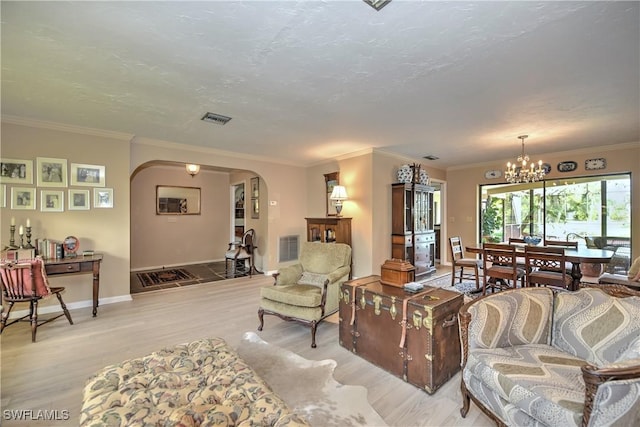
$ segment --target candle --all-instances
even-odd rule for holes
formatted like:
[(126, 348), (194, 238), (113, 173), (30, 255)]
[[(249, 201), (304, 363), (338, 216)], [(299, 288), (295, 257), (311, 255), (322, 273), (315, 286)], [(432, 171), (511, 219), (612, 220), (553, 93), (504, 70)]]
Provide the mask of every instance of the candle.
[(31, 219), (27, 218), (26, 223), (26, 227), (29, 228), (30, 226), (30, 220)]
[(14, 226), (15, 226), (15, 217), (12, 217), (11, 220), (11, 225)]
[(23, 235), (24, 234), (23, 227), (24, 226), (20, 225), (19, 230), (19, 235)]

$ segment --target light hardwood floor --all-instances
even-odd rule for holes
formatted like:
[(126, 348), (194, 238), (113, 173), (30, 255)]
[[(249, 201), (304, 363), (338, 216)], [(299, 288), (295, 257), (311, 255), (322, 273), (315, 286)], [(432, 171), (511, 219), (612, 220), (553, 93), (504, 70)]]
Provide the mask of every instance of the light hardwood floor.
[[(258, 323), (257, 312), (260, 286), (272, 284), (272, 277), (256, 276), (134, 295), (132, 301), (100, 306), (97, 318), (92, 318), (90, 308), (71, 310), (74, 326), (61, 318), (39, 329), (37, 343), (31, 343), (28, 323), (9, 326), (1, 336), (1, 425), (47, 426), (78, 425), (83, 386), (90, 375), (106, 365), (141, 356), (163, 347), (211, 336), (220, 336), (236, 348), (245, 331), (256, 331)], [(390, 426), (492, 426), (492, 422), (473, 405), (466, 419), (461, 418), (459, 411), (461, 401), (459, 389), (459, 373), (432, 396), (391, 375), (344, 349), (338, 343), (337, 316), (319, 326), (317, 336), (318, 349), (310, 348), (310, 328), (265, 315), (265, 329), (259, 335), (266, 341), (295, 352), (308, 359), (333, 359), (337, 361), (335, 379), (343, 384), (360, 385), (367, 388), (369, 402)], [(68, 410), (71, 418), (66, 421), (37, 421), (19, 422), (6, 420), (6, 410)]]

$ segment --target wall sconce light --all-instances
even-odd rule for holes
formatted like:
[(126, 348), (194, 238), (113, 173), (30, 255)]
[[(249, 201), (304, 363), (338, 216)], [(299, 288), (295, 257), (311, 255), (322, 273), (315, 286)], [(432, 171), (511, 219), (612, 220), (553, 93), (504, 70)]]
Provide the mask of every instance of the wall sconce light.
[(196, 164), (186, 164), (186, 169), (187, 173), (191, 175), (192, 179), (196, 174), (198, 174), (200, 170), (200, 166)]
[(343, 201), (348, 199), (348, 198), (345, 186), (335, 185), (329, 199), (336, 201), (335, 204), (337, 215), (335, 216), (339, 217), (341, 216), (342, 204)]

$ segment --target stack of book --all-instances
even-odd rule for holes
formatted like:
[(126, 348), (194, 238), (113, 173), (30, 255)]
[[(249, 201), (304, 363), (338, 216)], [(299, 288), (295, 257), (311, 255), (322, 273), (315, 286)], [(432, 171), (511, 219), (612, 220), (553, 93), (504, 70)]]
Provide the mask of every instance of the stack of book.
[(36, 241), (36, 245), (38, 253), (44, 259), (58, 259), (63, 258), (64, 254), (63, 246), (62, 242), (50, 239), (40, 239)]

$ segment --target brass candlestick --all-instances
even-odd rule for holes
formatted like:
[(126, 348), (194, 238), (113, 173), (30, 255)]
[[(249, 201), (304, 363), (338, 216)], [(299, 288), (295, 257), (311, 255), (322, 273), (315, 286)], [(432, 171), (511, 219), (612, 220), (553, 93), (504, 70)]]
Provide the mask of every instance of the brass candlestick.
[(19, 248), (15, 245), (15, 230), (16, 226), (15, 225), (11, 225), (10, 228), (10, 240), (9, 244), (8, 249), (15, 249)]
[(34, 247), (31, 243), (31, 235), (32, 237), (31, 230), (32, 226), (27, 226), (26, 229), (26, 233), (27, 243), (25, 247), (25, 248), (30, 249), (34, 249)]
[(20, 238), (20, 244), (19, 249), (24, 249), (23, 238), (23, 234), (19, 234)]

